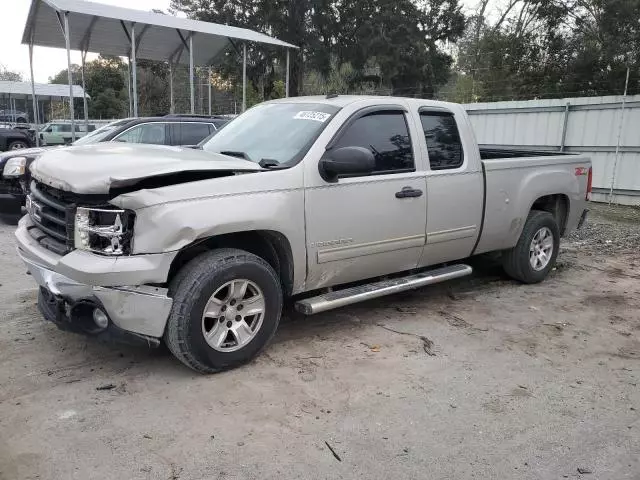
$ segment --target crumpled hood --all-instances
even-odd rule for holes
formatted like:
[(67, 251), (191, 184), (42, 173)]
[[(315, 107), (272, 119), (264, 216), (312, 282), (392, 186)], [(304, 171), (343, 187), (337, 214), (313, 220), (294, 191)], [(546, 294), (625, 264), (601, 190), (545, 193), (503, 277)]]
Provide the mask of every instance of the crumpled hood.
[(34, 178), (52, 187), (80, 194), (108, 194), (111, 188), (118, 188), (132, 185), (144, 179), (168, 175), (180, 172), (232, 171), (258, 171), (263, 169), (255, 163), (241, 159), (190, 148), (105, 142), (91, 145), (71, 147), (44, 152), (31, 166), (31, 173)]

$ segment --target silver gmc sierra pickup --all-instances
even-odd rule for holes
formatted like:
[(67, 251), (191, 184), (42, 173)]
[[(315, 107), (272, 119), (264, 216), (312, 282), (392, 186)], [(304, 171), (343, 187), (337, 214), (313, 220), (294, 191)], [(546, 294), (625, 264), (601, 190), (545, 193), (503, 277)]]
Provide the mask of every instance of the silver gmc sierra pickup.
[(584, 222), (591, 177), (590, 160), (582, 156), (478, 147), (467, 115), (460, 105), (417, 99), (328, 95), (320, 97), (298, 97), (263, 103), (248, 110), (196, 149), (107, 143), (48, 151), (32, 165), (27, 211), (16, 233), (19, 254), (40, 288), (38, 302), (42, 314), (61, 328), (102, 337), (117, 337), (158, 345), (163, 339), (179, 361), (200, 372), (212, 372), (236, 366), (251, 359), (267, 344), (277, 329), (284, 300), (290, 298), (300, 312), (310, 314), (471, 274), (463, 259), (486, 252), (501, 252), (505, 271), (517, 281), (529, 283), (543, 281), (555, 263), (561, 237)]

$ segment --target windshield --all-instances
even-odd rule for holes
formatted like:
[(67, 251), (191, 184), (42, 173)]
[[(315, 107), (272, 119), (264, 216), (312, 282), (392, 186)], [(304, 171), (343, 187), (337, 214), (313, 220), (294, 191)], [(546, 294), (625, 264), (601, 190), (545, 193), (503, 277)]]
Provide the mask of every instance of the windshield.
[(206, 151), (220, 153), (244, 158), (257, 163), (267, 159), (279, 165), (298, 160), (307, 151), (311, 144), (322, 131), (331, 118), (339, 109), (332, 105), (317, 103), (268, 103), (255, 106), (226, 125), (201, 146)]
[(108, 124), (101, 127), (79, 139), (72, 143), (74, 146), (91, 144), (100, 142), (112, 131), (117, 128), (130, 122), (130, 119), (123, 120), (119, 120)]

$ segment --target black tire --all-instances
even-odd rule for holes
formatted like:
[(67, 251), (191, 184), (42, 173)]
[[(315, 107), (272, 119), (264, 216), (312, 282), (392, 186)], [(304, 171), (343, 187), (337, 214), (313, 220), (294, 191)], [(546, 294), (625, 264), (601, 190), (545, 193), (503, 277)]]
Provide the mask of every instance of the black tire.
[[(243, 250), (233, 249), (220, 249), (201, 254), (182, 268), (170, 284), (170, 292), (173, 297), (173, 304), (164, 335), (165, 342), (173, 355), (190, 368), (202, 373), (213, 373), (242, 365), (256, 356), (269, 342), (277, 330), (281, 315), (283, 302), (281, 285), (278, 276), (270, 265), (261, 258)], [(265, 301), (265, 308), (262, 323), (254, 337), (244, 347), (232, 352), (217, 351), (207, 343), (202, 330), (202, 315), (207, 304), (213, 293), (227, 282), (239, 278), (253, 281), (262, 291)]]
[(12, 150), (24, 149), (29, 147), (29, 145), (24, 141), (20, 140), (16, 140), (10, 142), (7, 147), (7, 150), (11, 151)]
[[(544, 280), (555, 264), (559, 249), (560, 239), (560, 232), (556, 221), (552, 214), (542, 211), (533, 210), (529, 214), (522, 232), (516, 246), (509, 250), (503, 251), (502, 261), (505, 272), (511, 277), (523, 283), (530, 284), (540, 282)], [(535, 270), (530, 262), (530, 247), (533, 239), (537, 232), (546, 226), (551, 232), (553, 237), (553, 249), (550, 261), (542, 270)]]

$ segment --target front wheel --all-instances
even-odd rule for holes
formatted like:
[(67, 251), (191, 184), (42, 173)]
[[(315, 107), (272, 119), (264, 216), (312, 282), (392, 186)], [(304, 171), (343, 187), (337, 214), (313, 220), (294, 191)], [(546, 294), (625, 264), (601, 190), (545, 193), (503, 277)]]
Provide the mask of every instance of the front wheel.
[(524, 283), (537, 283), (544, 280), (555, 264), (559, 249), (560, 237), (559, 228), (552, 214), (547, 212), (534, 210), (529, 214), (519, 240), (515, 247), (503, 253), (503, 268), (509, 276)]
[(252, 359), (266, 346), (278, 327), (282, 308), (282, 292), (279, 278), (271, 266), (261, 258), (245, 251), (233, 249), (221, 249), (202, 254), (183, 267), (171, 284), (173, 303), (165, 334), (165, 342), (172, 353), (183, 363), (194, 370), (204, 373), (211, 373), (236, 367)]

